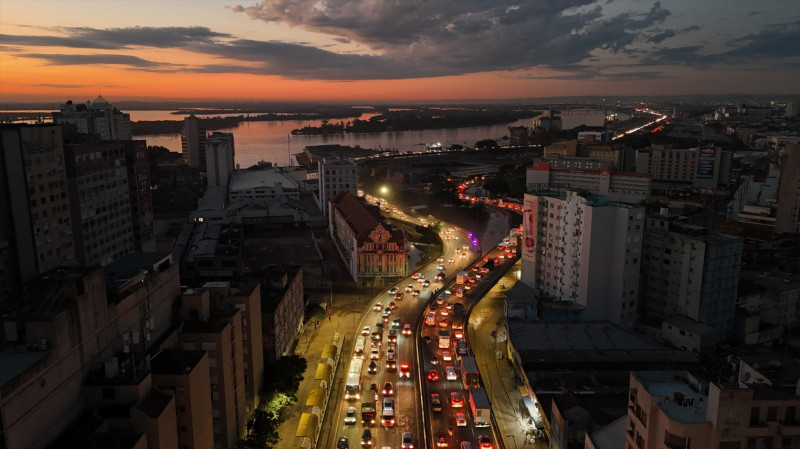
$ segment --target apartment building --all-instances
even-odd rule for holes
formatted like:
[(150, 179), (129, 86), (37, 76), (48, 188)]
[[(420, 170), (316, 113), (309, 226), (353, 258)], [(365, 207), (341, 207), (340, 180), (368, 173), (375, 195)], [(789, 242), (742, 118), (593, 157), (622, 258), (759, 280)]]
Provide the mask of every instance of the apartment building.
[(695, 188), (700, 189), (713, 190), (719, 185), (729, 185), (731, 181), (731, 166), (733, 157), (732, 152), (724, 151), (719, 147), (707, 147), (684, 149), (674, 149), (655, 144), (650, 149), (637, 150), (635, 156), (636, 173), (651, 173), (653, 181), (661, 181), (691, 184)]
[(211, 397), (209, 390), (210, 383), (209, 358), (208, 352), (200, 350), (193, 351), (174, 349), (163, 349), (151, 359), (152, 381), (154, 386), (173, 395), (177, 412), (176, 425), (178, 432), (178, 444), (180, 449), (212, 449), (214, 445)]
[(85, 140), (84, 142), (65, 145), (65, 164), (67, 176), (74, 242), (77, 259), (81, 265), (105, 265), (135, 250), (135, 242), (130, 200), (125, 148), (123, 142)]
[[(174, 330), (173, 307), (179, 288), (178, 266), (171, 263), (170, 253), (132, 253), (103, 268), (97, 267), (52, 270), (26, 283), (12, 302), (5, 303), (0, 319), (4, 329), (0, 362), (5, 374), (0, 379), (0, 413), (4, 449), (47, 447), (72, 422), (93, 408), (113, 404), (127, 404), (126, 413), (130, 414), (130, 406), (146, 399), (150, 389), (146, 356)], [(158, 398), (151, 398), (145, 414), (163, 425), (169, 405)], [(135, 431), (134, 425), (127, 423), (124, 428)], [(150, 420), (140, 416), (142, 424)]]
[(541, 297), (560, 303), (571, 303), (584, 309), (584, 318), (588, 320), (607, 320), (623, 326), (631, 326), (635, 323), (644, 215), (644, 208), (612, 202), (605, 198), (568, 191), (534, 195), (524, 194), (522, 273), (521, 281), (536, 289)]
[(539, 191), (576, 190), (586, 191), (592, 194), (606, 196), (611, 201), (634, 204), (638, 204), (648, 199), (650, 195), (650, 175), (646, 174), (617, 172), (613, 172), (606, 166), (599, 169), (566, 169), (554, 167), (559, 160), (551, 162), (542, 162), (527, 169), (526, 174), (527, 193), (534, 193)]
[(236, 447), (245, 430), (245, 425), (247, 421), (242, 329), (242, 312), (235, 307), (219, 308), (211, 303), (209, 289), (187, 289), (181, 294), (182, 304), (183, 328), (179, 338), (179, 349), (188, 350), (206, 350), (209, 355), (210, 386), (214, 441), (221, 449), (232, 449)]
[(189, 166), (200, 170), (205, 170), (207, 166), (206, 157), (206, 130), (195, 115), (192, 114), (184, 119), (184, 126), (181, 132), (181, 136), (182, 152), (184, 159)]
[(273, 361), (283, 356), (291, 355), (298, 338), (303, 328), (303, 319), (305, 306), (303, 280), (303, 270), (301, 266), (272, 266), (257, 275), (261, 280), (262, 301), (261, 305), (262, 321), (262, 333), (263, 347), (267, 357)]
[(381, 221), (380, 213), (376, 206), (369, 206), (348, 192), (342, 192), (330, 202), (329, 231), (340, 254), (349, 270), (353, 280), (362, 285), (380, 285), (400, 279), (408, 274), (408, 246), (402, 230), (392, 229)]
[(121, 112), (100, 95), (95, 100), (84, 103), (74, 103), (70, 100), (60, 105), (60, 111), (53, 114), (54, 123), (58, 125), (72, 125), (76, 127), (78, 134), (95, 134), (103, 140), (130, 140), (132, 136), (130, 114)]
[(72, 235), (72, 221), (69, 202), (62, 131), (60, 126), (46, 125), (0, 125), (0, 223), (0, 240), (7, 242), (4, 264), (6, 292), (0, 291), (0, 300), (7, 298), (12, 289), (19, 287), (20, 283), (57, 267), (77, 265), (77, 260)]
[(775, 225), (775, 231), (779, 233), (800, 234), (800, 144), (794, 143), (795, 144), (787, 143), (781, 157), (781, 169), (780, 186), (778, 192), (778, 204)]
[(660, 214), (648, 216), (644, 228), (644, 244), (642, 250), (639, 311), (642, 316), (660, 321), (675, 315), (684, 316), (715, 329), (717, 338), (721, 340), (730, 336), (733, 328), (743, 244), (742, 238), (711, 232), (704, 227), (690, 224), (682, 217), (669, 214), (664, 209)]
[(207, 186), (222, 186), (227, 187), (235, 169), (234, 160), (235, 153), (233, 133), (214, 132), (206, 137), (206, 160)]
[[(246, 402), (245, 410), (248, 415), (254, 411), (259, 401), (259, 391), (262, 385), (264, 368), (264, 353), (262, 339), (262, 312), (261, 305), (262, 299), (260, 283), (206, 282), (202, 288), (207, 290), (212, 294), (211, 302), (223, 308), (237, 308), (241, 313), (242, 348), (244, 383)], [(302, 320), (302, 308), (298, 315)]]
[(739, 358), (740, 370), (739, 378), (732, 382), (709, 382), (696, 377), (687, 371), (673, 371), (631, 372), (625, 448), (677, 448), (688, 449), (713, 448), (787, 449), (800, 446), (800, 421), (796, 415), (800, 401), (795, 392), (798, 386), (797, 363), (786, 366), (775, 360), (765, 362), (769, 372), (760, 372), (744, 359)]
[(328, 215), (328, 204), (332, 200), (341, 192), (349, 192), (352, 196), (357, 196), (358, 174), (358, 165), (348, 160), (328, 157), (323, 157), (318, 160), (319, 186), (319, 202), (323, 215)]

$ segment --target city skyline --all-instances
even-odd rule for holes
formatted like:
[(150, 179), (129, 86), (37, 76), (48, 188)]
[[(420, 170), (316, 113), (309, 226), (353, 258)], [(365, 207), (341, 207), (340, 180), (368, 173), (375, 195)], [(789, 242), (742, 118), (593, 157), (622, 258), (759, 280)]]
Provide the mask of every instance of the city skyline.
[(605, 95), (673, 95), (747, 93), (760, 94), (797, 94), (800, 29), (800, 5), (790, 1), (758, 2), (746, 0), (725, 3), (725, 9), (714, 3), (610, 1), (401, 2), (327, 1), (265, 1), (144, 2), (118, 1), (102, 4), (90, 1), (66, 2), (4, 0), (0, 8), (0, 94), (5, 102), (82, 100), (101, 95), (119, 100), (409, 101), (486, 100), (556, 96)]

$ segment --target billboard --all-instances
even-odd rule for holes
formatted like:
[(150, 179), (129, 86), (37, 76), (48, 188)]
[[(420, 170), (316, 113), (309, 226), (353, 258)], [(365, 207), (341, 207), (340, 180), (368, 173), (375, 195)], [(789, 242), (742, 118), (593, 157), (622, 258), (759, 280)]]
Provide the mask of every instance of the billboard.
[(701, 148), (699, 152), (699, 157), (696, 175), (697, 178), (712, 179), (714, 176), (714, 171), (716, 159), (716, 148)]
[(538, 224), (538, 197), (533, 195), (524, 194), (523, 213), (522, 249), (522, 259), (530, 261), (535, 261), (536, 244), (537, 240)]

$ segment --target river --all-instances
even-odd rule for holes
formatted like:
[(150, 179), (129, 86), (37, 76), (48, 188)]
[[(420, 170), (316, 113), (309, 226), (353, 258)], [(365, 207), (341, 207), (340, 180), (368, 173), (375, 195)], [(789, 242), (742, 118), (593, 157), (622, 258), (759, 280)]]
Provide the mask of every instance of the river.
[[(440, 129), (371, 133), (347, 133), (339, 135), (291, 135), (291, 130), (308, 126), (320, 126), (321, 120), (299, 121), (261, 121), (241, 122), (238, 127), (218, 131), (234, 133), (235, 163), (243, 167), (251, 166), (263, 160), (278, 165), (292, 165), (297, 163), (292, 155), (303, 151), (306, 146), (329, 144), (336, 144), (381, 150), (395, 149), (401, 152), (425, 151), (425, 144), (440, 143), (446, 148), (453, 144), (471, 146), (482, 139), (493, 139), (503, 144), (508, 142), (502, 138), (509, 135), (508, 126), (531, 126), (532, 119), (523, 119), (509, 124), (449, 129)], [(134, 136), (135, 139), (145, 139), (148, 145), (162, 146), (176, 152), (181, 152), (181, 141), (179, 133), (168, 135), (148, 135)], [(180, 120), (182, 116), (171, 115), (166, 111), (130, 111), (132, 121), (143, 120)], [(368, 113), (357, 118), (364, 120), (376, 114)], [(333, 119), (329, 122), (339, 122), (339, 119)]]

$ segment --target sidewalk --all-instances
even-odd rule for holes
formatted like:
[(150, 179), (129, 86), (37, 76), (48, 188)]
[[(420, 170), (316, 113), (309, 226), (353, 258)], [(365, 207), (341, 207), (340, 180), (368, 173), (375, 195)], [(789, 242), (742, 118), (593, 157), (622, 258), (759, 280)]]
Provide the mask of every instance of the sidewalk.
[(475, 306), (470, 315), (468, 333), (469, 342), (476, 359), (483, 383), (492, 405), (492, 412), (497, 423), (500, 435), (496, 435), (505, 449), (543, 449), (549, 446), (543, 438), (534, 439), (532, 432), (536, 425), (524, 406), (512, 364), (507, 358), (505, 340), (507, 334), (504, 317), (504, 294), (499, 285), (511, 286), (516, 280), (511, 269)]
[[(318, 383), (314, 381), (316, 369), (324, 346), (332, 340), (336, 331), (347, 338), (345, 345), (351, 344), (354, 333), (354, 316), (361, 314), (371, 296), (352, 294), (335, 294), (333, 304), (316, 328), (312, 325), (308, 326), (300, 336), (294, 352), (306, 358), (307, 362), (307, 367), (296, 394), (297, 403), (284, 409), (282, 413), (283, 422), (279, 425), (278, 432), (280, 439), (272, 448), (277, 449), (296, 449), (300, 447), (298, 442), (299, 438), (295, 437), (301, 415), (306, 409), (305, 404), (311, 390)], [(342, 369), (346, 370), (347, 358), (340, 359), (334, 379), (341, 377)], [(323, 443), (326, 434), (324, 427), (319, 443)]]

